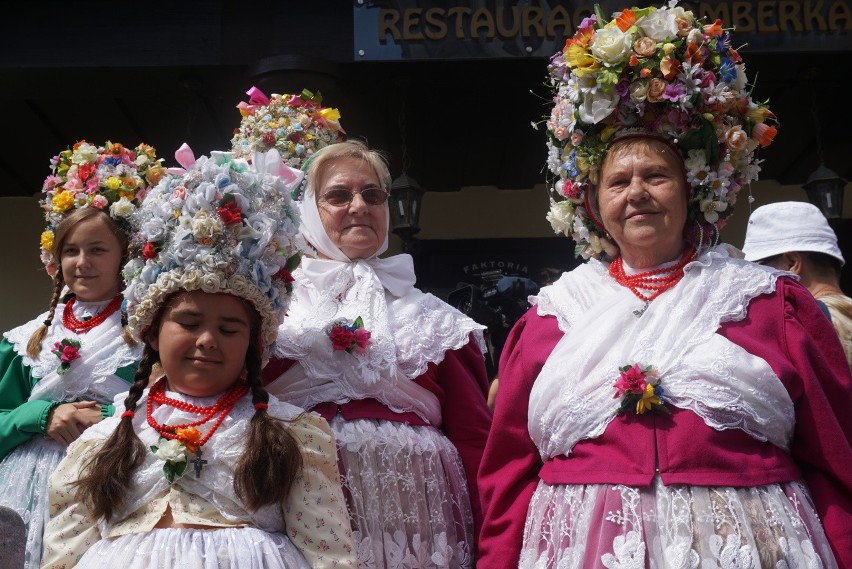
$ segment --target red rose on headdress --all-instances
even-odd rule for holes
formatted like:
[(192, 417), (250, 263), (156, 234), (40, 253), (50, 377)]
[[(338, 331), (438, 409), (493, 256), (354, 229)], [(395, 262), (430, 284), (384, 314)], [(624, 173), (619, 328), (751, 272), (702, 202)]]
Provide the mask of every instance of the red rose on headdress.
[(242, 222), (241, 221), (241, 210), (235, 201), (230, 201), (217, 208), (217, 212), (225, 225), (228, 226)]
[(275, 138), (273, 134), (269, 133), (265, 133), (262, 137), (263, 143), (268, 147), (273, 147), (275, 144)]
[(145, 259), (153, 259), (157, 257), (157, 254), (154, 242), (146, 242), (143, 247), (142, 254)]
[(92, 163), (86, 163), (78, 166), (78, 173), (80, 180), (84, 181), (88, 179), (94, 172), (96, 168), (96, 164)]

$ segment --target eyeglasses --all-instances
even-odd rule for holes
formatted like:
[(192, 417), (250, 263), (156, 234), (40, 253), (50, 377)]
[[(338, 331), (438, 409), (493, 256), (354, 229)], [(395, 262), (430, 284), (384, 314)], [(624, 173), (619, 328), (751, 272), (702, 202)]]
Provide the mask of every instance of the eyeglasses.
[(356, 192), (346, 189), (341, 188), (330, 190), (320, 196), (320, 200), (332, 206), (342, 206), (350, 204), (354, 198), (354, 194), (359, 194), (365, 203), (369, 205), (380, 205), (385, 203), (388, 199), (389, 193), (379, 188), (369, 188)]

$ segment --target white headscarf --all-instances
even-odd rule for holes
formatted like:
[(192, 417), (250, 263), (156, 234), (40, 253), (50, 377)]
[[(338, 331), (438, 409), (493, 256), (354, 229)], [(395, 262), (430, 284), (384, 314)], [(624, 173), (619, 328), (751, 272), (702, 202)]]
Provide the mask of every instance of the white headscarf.
[[(280, 330), (275, 355), (300, 362), (268, 387), (271, 393), (306, 408), (330, 401), (338, 403), (374, 397), (396, 412), (414, 412), (435, 426), (440, 424), (440, 403), (433, 394), (410, 380), (424, 373), (429, 363), (441, 363), (447, 351), (464, 347), (473, 332), (483, 352), (482, 326), (436, 297), (414, 288), (415, 278), (412, 256), (401, 254), (382, 259), (377, 256), (388, 249), (388, 238), (369, 258), (352, 260), (330, 239), (322, 223), (312, 184), (308, 184), (301, 206), (301, 231), (305, 238), (324, 259), (305, 257), (295, 273), (294, 292), (288, 314)], [(371, 344), (364, 355), (333, 350), (327, 332), (332, 323), (342, 320), (349, 324), (358, 317), (362, 318), (365, 328), (371, 332)], [(389, 208), (385, 204), (386, 218), (389, 221)]]

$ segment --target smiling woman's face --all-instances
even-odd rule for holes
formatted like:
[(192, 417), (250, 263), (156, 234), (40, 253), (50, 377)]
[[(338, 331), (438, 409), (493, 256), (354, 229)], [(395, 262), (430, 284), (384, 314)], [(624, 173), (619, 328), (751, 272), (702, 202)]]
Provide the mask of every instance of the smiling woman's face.
[(644, 138), (624, 141), (613, 146), (602, 163), (600, 179), (597, 190), (597, 200), (603, 225), (618, 245), (624, 260), (628, 265), (639, 269), (664, 263), (675, 259), (685, 247), (683, 232), (687, 216), (687, 186), (681, 158), (665, 142)]
[[(388, 204), (368, 205), (358, 193), (371, 188), (383, 189), (382, 183), (368, 162), (355, 158), (339, 158), (328, 163), (319, 174), (316, 196), (320, 219), (329, 238), (351, 260), (368, 258), (375, 254), (383, 243), (387, 235)], [(334, 206), (321, 199), (325, 193), (342, 188), (356, 193), (349, 204)]]

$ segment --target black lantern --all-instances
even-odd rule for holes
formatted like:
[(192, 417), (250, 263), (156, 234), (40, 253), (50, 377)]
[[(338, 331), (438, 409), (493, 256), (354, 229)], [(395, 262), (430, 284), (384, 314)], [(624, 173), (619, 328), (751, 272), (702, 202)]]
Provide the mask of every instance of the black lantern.
[(844, 192), (846, 181), (841, 178), (832, 170), (821, 163), (815, 172), (810, 174), (804, 186), (808, 199), (812, 204), (819, 208), (827, 219), (838, 219), (842, 217)]
[(422, 199), (424, 191), (417, 181), (404, 173), (392, 181), (390, 193), (390, 217), (392, 232), (403, 240), (406, 251), (410, 249), (413, 236), (420, 231), (419, 218)]
[(810, 69), (810, 81), (812, 104), (812, 113), (819, 165), (817, 169), (809, 175), (803, 186), (810, 203), (819, 208), (827, 219), (841, 219), (843, 212), (843, 204), (844, 190), (846, 183), (837, 173), (825, 166), (818, 109), (817, 91), (814, 86), (820, 74), (819, 69)]

